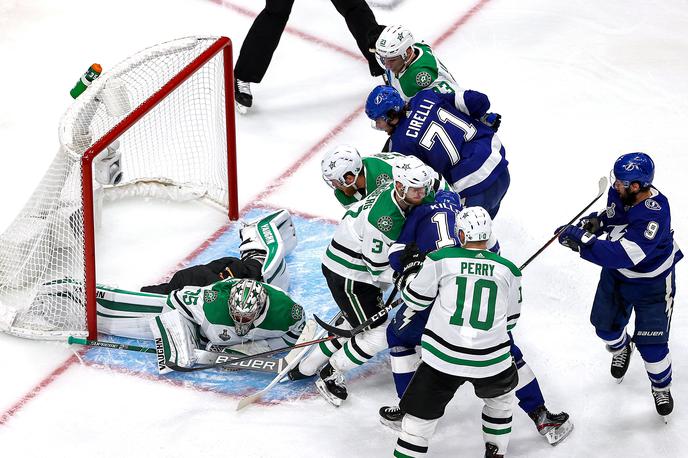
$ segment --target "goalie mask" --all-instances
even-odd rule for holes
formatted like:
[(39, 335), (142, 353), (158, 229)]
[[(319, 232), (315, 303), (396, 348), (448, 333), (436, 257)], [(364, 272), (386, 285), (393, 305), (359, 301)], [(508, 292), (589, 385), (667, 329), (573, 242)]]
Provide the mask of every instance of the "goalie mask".
[(491, 233), (492, 220), (486, 210), (481, 207), (466, 207), (456, 216), (456, 234), (460, 236), (461, 231), (464, 235), (463, 245), (467, 242), (472, 242), (489, 241)]
[(243, 336), (247, 334), (254, 322), (263, 313), (267, 300), (267, 293), (264, 287), (258, 282), (254, 280), (243, 279), (236, 282), (232, 289), (229, 301), (229, 312), (231, 317), (234, 322), (236, 332), (238, 336)]
[[(327, 153), (322, 160), (321, 165), (322, 178), (331, 188), (336, 189), (340, 186), (345, 187), (355, 186), (356, 179), (361, 171), (363, 166), (361, 157), (357, 149), (352, 146), (346, 145), (339, 145), (333, 150)], [(350, 183), (347, 183), (346, 177), (349, 173), (354, 175)]]

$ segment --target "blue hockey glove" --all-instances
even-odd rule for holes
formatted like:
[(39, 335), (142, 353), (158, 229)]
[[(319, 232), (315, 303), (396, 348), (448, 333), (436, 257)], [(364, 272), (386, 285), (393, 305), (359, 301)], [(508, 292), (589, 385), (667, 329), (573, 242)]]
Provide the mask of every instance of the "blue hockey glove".
[(497, 113), (487, 113), (481, 117), (480, 120), (482, 123), (489, 127), (495, 132), (497, 132), (501, 124), (501, 115)]
[(559, 243), (571, 249), (576, 252), (580, 252), (580, 246), (591, 246), (597, 239), (595, 235), (588, 232), (581, 228), (575, 226), (569, 225), (558, 236)]
[(597, 235), (602, 232), (603, 224), (602, 220), (598, 216), (598, 212), (594, 212), (582, 218), (578, 221), (577, 226), (593, 234)]

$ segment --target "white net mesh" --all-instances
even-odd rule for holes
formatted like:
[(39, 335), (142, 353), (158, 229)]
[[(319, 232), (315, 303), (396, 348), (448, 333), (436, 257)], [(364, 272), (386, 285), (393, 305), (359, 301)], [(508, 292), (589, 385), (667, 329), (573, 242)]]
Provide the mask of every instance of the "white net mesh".
[(98, 182), (83, 185), (97, 203), (102, 197), (101, 193), (122, 190), (128, 194), (143, 194), (183, 199), (205, 198), (226, 208), (228, 203), (227, 150), (223, 53), (219, 52), (135, 123), (130, 123), (128, 115), (147, 100), (190, 63), (218, 40), (211, 37), (190, 37), (151, 47), (122, 62), (96, 80), (72, 105), (62, 118), (59, 129), (60, 149), (38, 187), (16, 219), (0, 237), (0, 330), (24, 337), (47, 339), (86, 334), (84, 237), (93, 228), (85, 228), (83, 223), (81, 158), (90, 146), (116, 126), (128, 129), (93, 161), (93, 175)]

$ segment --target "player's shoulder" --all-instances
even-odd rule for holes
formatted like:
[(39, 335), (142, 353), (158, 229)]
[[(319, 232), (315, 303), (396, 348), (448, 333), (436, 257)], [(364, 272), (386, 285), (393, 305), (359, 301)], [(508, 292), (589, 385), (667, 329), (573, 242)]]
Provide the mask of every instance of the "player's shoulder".
[(635, 205), (628, 211), (629, 219), (652, 220), (662, 220), (670, 217), (670, 209), (668, 199), (660, 192), (652, 187), (652, 193), (650, 197)]
[(513, 276), (518, 277), (522, 276), (521, 270), (517, 267), (509, 260), (487, 250), (471, 250), (459, 247), (446, 247), (429, 254), (428, 257), (435, 261), (439, 261), (443, 259), (452, 258), (461, 258), (474, 261), (487, 260), (503, 266), (510, 271)]
[(392, 196), (393, 190), (393, 184), (390, 182), (377, 190), (382, 190), (372, 203), (368, 216), (368, 223), (384, 234), (388, 238), (395, 240), (400, 234), (405, 221), (405, 217)]

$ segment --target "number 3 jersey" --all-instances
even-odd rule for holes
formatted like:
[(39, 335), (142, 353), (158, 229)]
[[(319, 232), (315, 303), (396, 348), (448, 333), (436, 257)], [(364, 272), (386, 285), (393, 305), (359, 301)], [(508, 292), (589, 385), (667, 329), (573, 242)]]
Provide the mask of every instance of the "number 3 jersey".
[(599, 239), (590, 246), (582, 246), (580, 254), (582, 258), (608, 269), (614, 269), (613, 275), (627, 282), (641, 283), (645, 281), (666, 277), (671, 271), (674, 265), (683, 258), (683, 254), (674, 240), (668, 199), (655, 188), (651, 188), (651, 196), (643, 201), (631, 207), (625, 207), (614, 188), (610, 188), (608, 194), (607, 208), (598, 215), (602, 224), (602, 231), (607, 233), (606, 240)]
[(199, 325), (202, 334), (211, 344), (227, 346), (238, 344), (242, 342), (278, 338), (282, 337), (286, 345), (293, 345), (299, 337), (305, 321), (302, 307), (294, 302), (285, 292), (276, 287), (262, 283), (267, 293), (267, 300), (265, 308), (246, 335), (238, 336), (235, 330), (234, 321), (230, 315), (228, 301), (231, 296), (231, 292), (238, 279), (228, 279), (206, 287), (199, 287), (189, 286), (173, 292), (168, 296), (167, 303), (168, 307), (178, 310), (184, 317)]
[(456, 247), (447, 247), (431, 253), (426, 258), (420, 271), (403, 289), (402, 297), (409, 308), (419, 311), (433, 305), (421, 342), (421, 355), (424, 362), (441, 372), (457, 376), (481, 378), (495, 375), (507, 369), (512, 363), (508, 331), (514, 327), (520, 314), (521, 302), (521, 272), (513, 263), (487, 250), (472, 250)]
[(430, 90), (422, 90), (410, 100), (405, 118), (401, 120), (391, 136), (390, 151), (416, 156), (443, 176), (456, 192), (465, 198), (479, 194), (492, 185), (499, 175), (508, 165), (505, 155), (505, 151), (499, 139), (492, 129), (478, 120), (486, 113), (491, 105), (487, 96), (477, 91), (459, 90), (454, 94), (440, 94)]

